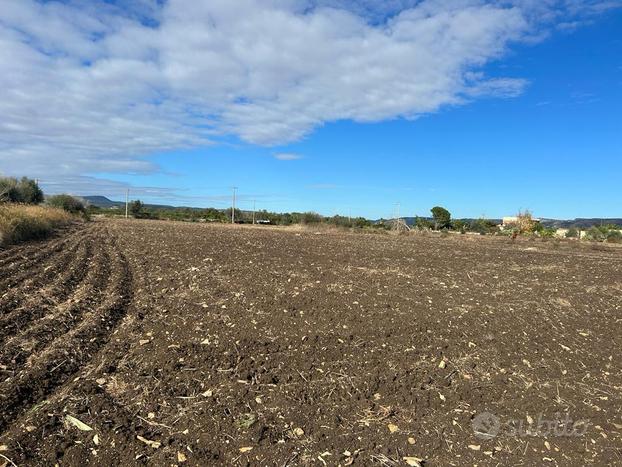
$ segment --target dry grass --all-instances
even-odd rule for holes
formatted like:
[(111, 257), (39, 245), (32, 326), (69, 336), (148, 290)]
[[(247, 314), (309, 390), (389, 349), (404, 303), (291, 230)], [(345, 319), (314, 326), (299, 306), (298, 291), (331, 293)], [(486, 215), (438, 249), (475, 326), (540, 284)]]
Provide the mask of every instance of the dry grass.
[(60, 209), (44, 206), (39, 206), (15, 204), (0, 204), (0, 246), (4, 246), (34, 239), (39, 239), (47, 237), (54, 229), (67, 224), (76, 218), (66, 212)]

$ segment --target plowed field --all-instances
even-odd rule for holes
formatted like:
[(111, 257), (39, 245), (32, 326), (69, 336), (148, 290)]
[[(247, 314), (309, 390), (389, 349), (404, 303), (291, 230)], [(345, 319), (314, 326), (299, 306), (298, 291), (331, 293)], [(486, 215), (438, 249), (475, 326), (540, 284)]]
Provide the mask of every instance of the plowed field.
[(122, 220), (93, 222), (73, 227), (49, 240), (0, 250), (0, 465), (384, 465), (609, 465), (622, 463), (622, 249), (597, 245), (456, 236), (399, 236)]

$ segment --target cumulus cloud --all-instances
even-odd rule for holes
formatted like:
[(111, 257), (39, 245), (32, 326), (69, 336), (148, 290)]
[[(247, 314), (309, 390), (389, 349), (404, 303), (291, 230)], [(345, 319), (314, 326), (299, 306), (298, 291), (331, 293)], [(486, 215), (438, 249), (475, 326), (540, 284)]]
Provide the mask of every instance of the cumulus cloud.
[(412, 118), (483, 96), (511, 97), (520, 94), (528, 83), (521, 77), (486, 77), (481, 71), (485, 64), (501, 57), (513, 43), (539, 36), (544, 23), (571, 21), (620, 5), (616, 1), (545, 0), (485, 1), (477, 0), (390, 0), (386, 2), (335, 0), (168, 0), (148, 0), (111, 2), (3, 0), (0, 12), (0, 162), (6, 173), (27, 173), (69, 180), (81, 175), (102, 172), (148, 173), (158, 169), (144, 157), (151, 153), (216, 144), (222, 138), (233, 136), (252, 144), (271, 145), (297, 141), (324, 123), (345, 119), (366, 123), (401, 117)]

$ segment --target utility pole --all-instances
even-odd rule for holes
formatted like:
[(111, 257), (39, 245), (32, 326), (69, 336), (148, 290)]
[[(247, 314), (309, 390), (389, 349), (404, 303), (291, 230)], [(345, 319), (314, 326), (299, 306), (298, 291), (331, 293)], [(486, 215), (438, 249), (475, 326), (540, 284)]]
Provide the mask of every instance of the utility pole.
[(410, 228), (406, 223), (400, 216), (400, 202), (396, 203), (395, 212), (395, 216), (393, 222), (393, 230), (395, 230), (398, 232), (402, 232), (410, 230)]
[(126, 195), (125, 218), (127, 219), (129, 216), (129, 189), (130, 188), (126, 189)]
[(236, 193), (237, 187), (232, 187), (233, 192), (232, 203), (231, 223), (234, 224), (235, 222), (235, 209), (236, 197)]
[(256, 200), (253, 200), (253, 207), (252, 222), (254, 226), (255, 224), (255, 220), (256, 204)]

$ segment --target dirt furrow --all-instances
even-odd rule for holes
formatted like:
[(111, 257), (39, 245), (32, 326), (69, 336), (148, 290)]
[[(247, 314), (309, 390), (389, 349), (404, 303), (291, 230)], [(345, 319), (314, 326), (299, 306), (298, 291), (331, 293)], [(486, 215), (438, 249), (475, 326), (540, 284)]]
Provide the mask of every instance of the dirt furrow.
[[(110, 257), (106, 248), (96, 247), (96, 251), (88, 256), (88, 262), (80, 260), (73, 266), (74, 270), (81, 271), (81, 277), (79, 281), (75, 281), (76, 286), (66, 287), (66, 293), (72, 292), (63, 302), (56, 306), (52, 306), (39, 320), (33, 321), (31, 326), (20, 331), (15, 335), (9, 338), (0, 352), (0, 365), (3, 365), (8, 373), (18, 371), (31, 355), (42, 350), (45, 346), (77, 325), (81, 319), (86, 310), (98, 306), (103, 300), (103, 295), (108, 276), (110, 272)], [(95, 246), (91, 241), (88, 245), (89, 249)]]
[(14, 307), (20, 303), (20, 298), (31, 297), (36, 293), (38, 288), (44, 287), (60, 273), (64, 270), (59, 268), (60, 263), (67, 265), (71, 260), (72, 256), (84, 242), (83, 238), (73, 236), (64, 242), (56, 245), (52, 248), (46, 249), (45, 255), (38, 257), (38, 260), (31, 262), (16, 270), (12, 274), (0, 281), (0, 312), (3, 312)]
[(86, 250), (86, 244), (84, 240), (78, 240), (75, 245), (52, 257), (42, 267), (43, 271), (31, 279), (27, 280), (20, 284), (16, 284), (5, 292), (0, 299), (0, 320), (6, 319), (7, 315), (26, 307), (31, 303), (36, 305), (58, 303), (54, 299), (54, 294), (61, 294), (63, 289), (59, 287), (74, 271), (71, 265), (75, 263), (75, 256), (84, 254)]
[(15, 252), (9, 250), (10, 255), (8, 258), (0, 259), (0, 290), (10, 287), (32, 277), (34, 267), (39, 271), (41, 263), (45, 261), (53, 255), (61, 251), (68, 245), (72, 245), (79, 236), (82, 229), (76, 229), (76, 230), (62, 237), (50, 241), (41, 245), (29, 245)]
[(66, 237), (74, 230), (79, 229), (75, 224), (56, 232), (54, 237), (43, 240), (38, 240), (30, 241), (25, 243), (2, 248), (0, 246), (0, 265), (7, 265), (11, 263), (18, 262), (18, 260), (26, 260), (33, 255), (40, 253), (45, 247), (50, 247), (57, 243), (66, 241)]
[(42, 352), (30, 358), (25, 369), (12, 378), (8, 378), (0, 383), (0, 431), (4, 431), (14, 418), (30, 406), (43, 400), (65, 382), (88, 361), (109, 338), (119, 320), (125, 315), (130, 295), (130, 273), (124, 256), (109, 244), (104, 247), (111, 250), (112, 271), (109, 277), (105, 293), (106, 299), (95, 309), (84, 314), (83, 319), (76, 327), (56, 340)]
[(58, 264), (51, 268), (49, 272), (52, 282), (34, 290), (22, 290), (21, 294), (12, 294), (10, 298), (0, 303), (0, 330), (0, 343), (4, 342), (6, 337), (28, 327), (30, 323), (44, 316), (51, 310), (70, 296), (76, 285), (82, 282), (88, 270), (87, 265), (92, 248), (87, 239), (81, 241), (77, 248), (59, 258)]

